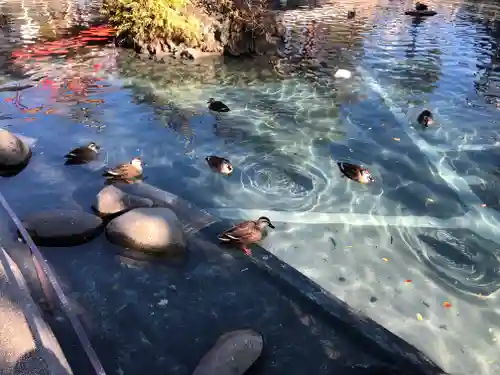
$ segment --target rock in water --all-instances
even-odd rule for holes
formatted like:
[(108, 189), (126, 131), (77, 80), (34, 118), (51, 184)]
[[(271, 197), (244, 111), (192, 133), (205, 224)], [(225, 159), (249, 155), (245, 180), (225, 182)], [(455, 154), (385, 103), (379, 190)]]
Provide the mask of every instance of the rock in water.
[(32, 154), (30, 149), (23, 141), (13, 134), (6, 130), (2, 129), (0, 132), (0, 176), (8, 177), (13, 176), (21, 172), (28, 163)]
[(352, 74), (349, 70), (343, 69), (338, 69), (334, 76), (336, 78), (340, 78), (347, 79), (351, 78)]
[(203, 357), (194, 371), (193, 375), (241, 375), (245, 373), (261, 354), (263, 347), (263, 340), (261, 335), (251, 330), (236, 330), (238, 331), (229, 332), (219, 337), (214, 347)]
[(29, 215), (22, 222), (35, 243), (41, 246), (47, 246), (62, 247), (79, 245), (88, 242), (100, 234), (102, 229), (102, 220), (98, 217), (89, 213), (73, 210), (64, 210), (54, 209), (40, 212)]
[(119, 214), (135, 208), (148, 207), (153, 207), (153, 201), (149, 199), (126, 193), (112, 185), (110, 185), (101, 190), (96, 197), (96, 203), (92, 206), (94, 210), (103, 216)]
[(112, 220), (108, 225), (106, 229), (106, 235), (110, 242), (125, 247), (149, 253), (166, 253), (172, 255), (178, 255), (184, 252), (186, 248), (186, 243), (182, 225), (176, 215), (171, 209), (163, 207), (155, 207), (151, 208), (139, 208), (131, 210)]

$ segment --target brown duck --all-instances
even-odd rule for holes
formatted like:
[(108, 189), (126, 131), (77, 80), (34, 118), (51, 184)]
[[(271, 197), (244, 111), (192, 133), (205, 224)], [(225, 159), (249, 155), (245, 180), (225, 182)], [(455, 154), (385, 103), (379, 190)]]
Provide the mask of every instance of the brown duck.
[(340, 170), (344, 175), (350, 179), (358, 182), (363, 184), (367, 184), (375, 181), (371, 174), (368, 170), (357, 165), (343, 162), (339, 162), (338, 165)]
[(205, 159), (210, 168), (215, 171), (222, 174), (227, 175), (231, 175), (233, 171), (233, 168), (229, 160), (225, 158), (212, 155), (211, 156), (207, 156)]
[(111, 180), (118, 180), (131, 181), (142, 177), (143, 171), (143, 167), (142, 160), (137, 157), (132, 159), (130, 163), (120, 164), (114, 168), (110, 169), (103, 173), (103, 176)]
[(242, 222), (227, 230), (221, 233), (218, 237), (220, 241), (236, 245), (248, 255), (252, 255), (251, 251), (248, 247), (249, 244), (255, 243), (261, 240), (263, 236), (263, 230), (268, 226), (273, 229), (275, 229), (269, 218), (263, 216), (254, 221), (248, 221)]

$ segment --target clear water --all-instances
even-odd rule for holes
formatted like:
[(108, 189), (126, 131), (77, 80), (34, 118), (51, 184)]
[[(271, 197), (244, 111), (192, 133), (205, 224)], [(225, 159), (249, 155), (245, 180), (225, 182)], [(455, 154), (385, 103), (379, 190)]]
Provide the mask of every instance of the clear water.
[[(262, 245), (339, 297), (424, 351), (451, 374), (494, 374), (500, 371), (498, 357), (500, 330), (498, 291), (500, 284), (498, 146), (500, 118), (499, 5), (492, 1), (430, 1), (438, 15), (418, 23), (402, 14), (408, 3), (389, 1), (356, 1), (357, 18), (347, 21), (344, 17), (352, 2), (286, 10), (285, 19), (291, 33), (289, 53), (299, 50), (303, 39), (301, 29), (311, 18), (317, 21), (317, 59), (327, 62), (327, 67), (307, 68), (304, 64), (283, 62), (284, 77), (265, 63), (214, 60), (189, 63), (158, 64), (109, 47), (89, 47), (69, 56), (4, 60), (2, 81), (7, 85), (32, 83), (34, 87), (18, 92), (1, 92), (1, 125), (34, 141), (35, 158), (20, 176), (2, 181), (2, 192), (19, 215), (50, 207), (87, 209), (78, 195), (100, 184), (99, 176), (86, 169), (64, 167), (60, 157), (76, 145), (93, 140), (106, 148), (106, 162), (113, 165), (140, 154), (146, 162), (147, 182), (172, 192), (222, 217), (238, 220), (267, 215), (278, 227)], [(53, 29), (70, 30), (75, 19), (81, 23), (88, 19), (97, 5), (89, 3), (14, 1), (0, 5), (3, 12), (12, 15), (12, 24), (2, 29), (2, 56), (58, 35)], [(335, 164), (339, 159), (368, 165), (377, 182), (366, 187), (342, 178)], [(203, 160), (209, 153), (229, 157), (237, 169), (230, 179), (212, 174)], [(433, 110), (438, 127), (422, 130), (413, 121), (424, 107)], [(216, 117), (206, 110), (206, 101), (210, 96), (224, 101), (233, 111)], [(335, 80), (332, 75), (338, 67), (353, 71), (351, 80)], [(14, 105), (17, 101), (28, 108), (44, 107), (37, 111)], [(66, 254), (68, 268), (72, 263), (72, 252)]]

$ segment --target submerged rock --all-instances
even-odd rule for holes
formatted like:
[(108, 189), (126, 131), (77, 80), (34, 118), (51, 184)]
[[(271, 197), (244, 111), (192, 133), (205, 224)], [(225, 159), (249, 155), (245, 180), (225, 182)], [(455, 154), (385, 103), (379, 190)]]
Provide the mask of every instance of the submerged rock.
[(137, 250), (149, 253), (166, 253), (172, 255), (179, 255), (186, 250), (186, 243), (182, 225), (176, 215), (171, 209), (163, 207), (155, 207), (151, 208), (139, 208), (131, 210), (116, 218), (111, 221), (106, 228), (106, 235), (109, 241), (120, 246)]
[(250, 367), (260, 356), (263, 348), (263, 340), (261, 335), (251, 330), (236, 330), (238, 331), (229, 332), (219, 337), (214, 347), (203, 357), (192, 375), (243, 375)]
[(32, 154), (30, 149), (23, 141), (13, 134), (6, 130), (1, 129), (0, 132), (0, 176), (6, 177), (13, 176), (21, 172), (28, 163)]
[(100, 234), (102, 230), (102, 220), (98, 217), (92, 214), (80, 211), (72, 210), (64, 210), (54, 209), (40, 212), (29, 215), (22, 222), (35, 243), (41, 246), (52, 246), (56, 247), (75, 246), (88, 242)]
[(119, 214), (135, 208), (148, 207), (153, 207), (153, 201), (149, 199), (126, 193), (112, 185), (110, 185), (101, 190), (96, 197), (96, 201), (92, 207), (98, 213), (103, 216)]

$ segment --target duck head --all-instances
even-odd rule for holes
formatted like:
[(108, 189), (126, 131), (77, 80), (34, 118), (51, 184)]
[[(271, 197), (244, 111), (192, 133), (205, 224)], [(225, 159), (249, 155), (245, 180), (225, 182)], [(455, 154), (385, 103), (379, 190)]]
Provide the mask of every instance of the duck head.
[(360, 170), (359, 173), (359, 182), (365, 184), (370, 183), (375, 181), (373, 177), (369, 171), (367, 170)]
[(215, 102), (215, 99), (213, 98), (209, 98), (208, 102), (206, 103), (210, 104)]
[(97, 153), (100, 149), (100, 145), (99, 147), (95, 142), (90, 142), (87, 146), (87, 148)]
[(143, 164), (142, 160), (138, 157), (136, 157), (132, 159), (130, 163), (132, 165), (138, 170), (142, 172), (143, 168)]
[(259, 217), (256, 222), (259, 227), (261, 230), (268, 226), (273, 229), (275, 229), (275, 226), (271, 223), (270, 218), (262, 216), (264, 217)]
[(418, 118), (418, 122), (422, 125), (427, 127), (433, 123), (432, 113), (428, 110), (424, 110), (419, 116)]
[(220, 167), (219, 168), (220, 173), (224, 174), (225, 175), (231, 175), (233, 171), (233, 167), (229, 161), (230, 160), (224, 159), (221, 163)]

